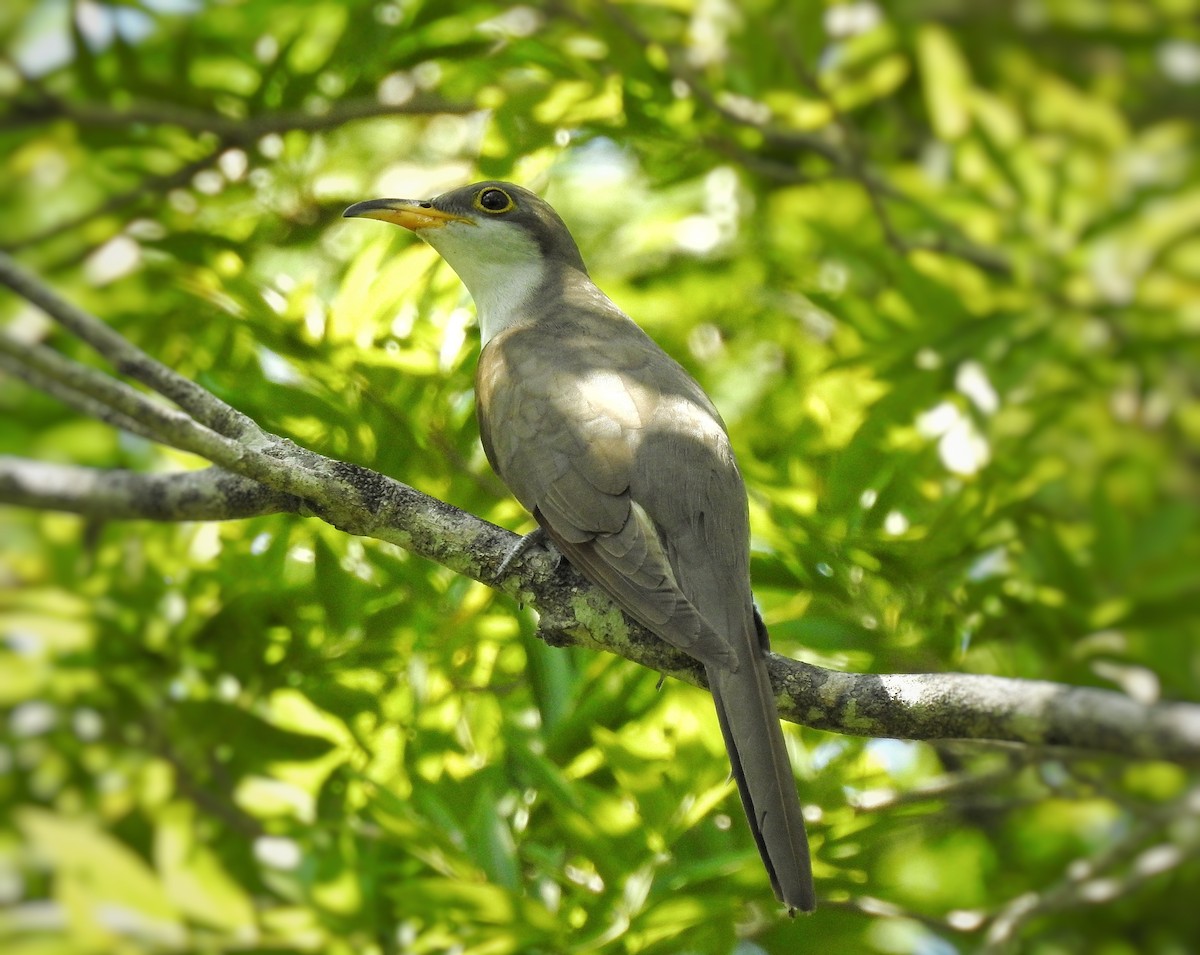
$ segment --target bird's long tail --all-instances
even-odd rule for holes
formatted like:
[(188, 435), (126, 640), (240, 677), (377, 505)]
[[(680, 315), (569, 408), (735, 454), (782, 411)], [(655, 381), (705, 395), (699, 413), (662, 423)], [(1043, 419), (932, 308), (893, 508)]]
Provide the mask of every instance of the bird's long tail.
[(798, 796), (763, 655), (755, 654), (734, 672), (716, 667), (705, 668), (739, 792), (763, 862), (769, 874), (776, 896), (791, 909), (809, 912), (816, 907), (808, 845)]

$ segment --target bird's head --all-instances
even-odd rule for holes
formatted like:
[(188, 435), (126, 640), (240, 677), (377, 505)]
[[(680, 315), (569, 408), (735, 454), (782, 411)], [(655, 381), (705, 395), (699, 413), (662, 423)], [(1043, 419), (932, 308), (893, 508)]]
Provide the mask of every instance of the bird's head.
[(509, 282), (528, 285), (536, 275), (540, 279), (554, 266), (572, 268), (587, 273), (577, 245), (562, 220), (549, 204), (527, 189), (502, 181), (484, 181), (453, 190), (429, 200), (374, 199), (354, 204), (345, 210), (344, 216), (371, 218), (393, 223), (409, 229), (433, 246), (458, 274), (479, 304)]

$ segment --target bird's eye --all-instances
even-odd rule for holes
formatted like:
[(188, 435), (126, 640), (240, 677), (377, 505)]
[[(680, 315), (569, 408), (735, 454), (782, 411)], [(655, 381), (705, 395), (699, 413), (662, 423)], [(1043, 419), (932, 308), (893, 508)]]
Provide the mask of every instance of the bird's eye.
[(476, 203), (480, 209), (492, 213), (500, 213), (509, 211), (515, 206), (509, 195), (501, 189), (495, 188), (487, 188), (480, 192), (476, 199)]

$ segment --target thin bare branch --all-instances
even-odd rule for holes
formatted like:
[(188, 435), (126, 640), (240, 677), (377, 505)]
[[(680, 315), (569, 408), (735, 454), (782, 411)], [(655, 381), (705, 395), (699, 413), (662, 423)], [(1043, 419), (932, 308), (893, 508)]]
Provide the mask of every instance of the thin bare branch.
[(72, 360), (45, 346), (27, 344), (0, 332), (0, 366), (79, 411), (148, 439), (200, 454), (208, 454), (212, 446), (199, 440), (201, 436), (220, 437), (197, 423), (191, 416), (165, 405), (100, 371)]
[(12, 340), (0, 334), (0, 369), (24, 381), (32, 387), (54, 398), (83, 415), (91, 417), (151, 441), (158, 440), (151, 427), (113, 408), (107, 404), (32, 366), (10, 351), (8, 347)]
[(0, 502), (27, 508), (64, 511), (102, 520), (209, 521), (238, 519), (301, 510), (304, 502), (293, 496), (274, 492), (260, 483), (215, 467), (190, 472), (161, 474), (54, 464), (8, 456), (0, 456)]

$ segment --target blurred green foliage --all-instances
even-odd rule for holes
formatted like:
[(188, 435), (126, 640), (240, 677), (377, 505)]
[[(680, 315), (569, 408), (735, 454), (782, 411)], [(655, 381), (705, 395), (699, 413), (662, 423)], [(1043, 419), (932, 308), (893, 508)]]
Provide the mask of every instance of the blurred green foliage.
[[(377, 195), (424, 196), (484, 176), (516, 179), (545, 193), (570, 224), (599, 283), (707, 386), (727, 418), (752, 491), (756, 589), (778, 651), (832, 667), (879, 672), (957, 669), (1120, 688), (1144, 700), (1200, 696), (1200, 164), (1196, 118), (1200, 47), (1196, 0), (1063, 0), (822, 3), (792, 0), (505, 4), (477, 2), (122, 3), (15, 0), (0, 13), (0, 245), (151, 353), (275, 430), (323, 453), (370, 466), (514, 530), (531, 524), (487, 468), (477, 442), (471, 391), (476, 342), (466, 293), (430, 250), (393, 229), (338, 218), (345, 204)], [(810, 816), (821, 910), (793, 924), (776, 911), (734, 793), (706, 697), (615, 658), (541, 646), (528, 616), (483, 587), (387, 546), (288, 515), (207, 526), (109, 522), (0, 510), (0, 947), (10, 955), (167, 951), (381, 953), (1185, 952), (1200, 942), (1196, 778), (1178, 767), (1063, 754), (862, 740), (788, 728), (797, 777)], [(0, 380), (0, 452), (92, 466), (169, 471), (198, 462), (84, 419), (7, 378)], [(31, 308), (6, 295), (0, 313), (9, 333), (83, 354)]]

